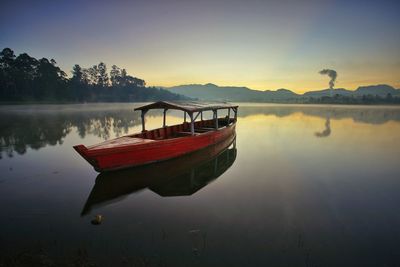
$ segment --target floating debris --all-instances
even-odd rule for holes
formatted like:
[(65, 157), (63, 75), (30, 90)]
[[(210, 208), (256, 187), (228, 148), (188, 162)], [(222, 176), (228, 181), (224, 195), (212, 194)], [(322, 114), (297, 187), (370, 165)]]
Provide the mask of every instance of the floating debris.
[(102, 223), (103, 217), (102, 215), (96, 215), (95, 218), (90, 222), (94, 225), (100, 225)]
[(204, 249), (205, 246), (204, 235), (203, 233), (203, 241), (201, 237), (201, 230), (197, 229), (193, 229), (193, 230), (188, 231), (191, 240), (192, 246), (192, 252), (195, 256), (199, 256), (200, 252), (200, 248), (202, 244)]

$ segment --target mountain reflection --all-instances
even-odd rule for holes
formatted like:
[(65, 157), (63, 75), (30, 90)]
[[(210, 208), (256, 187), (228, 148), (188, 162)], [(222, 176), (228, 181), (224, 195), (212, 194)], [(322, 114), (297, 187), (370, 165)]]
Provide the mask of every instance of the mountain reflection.
[[(141, 124), (139, 113), (133, 111), (134, 104), (90, 104), (86, 105), (18, 106), (0, 106), (0, 159), (4, 154), (11, 157), (16, 153), (22, 155), (29, 149), (37, 150), (48, 145), (62, 144), (65, 138), (75, 129), (81, 138), (91, 135), (104, 139), (109, 139), (112, 135), (119, 136), (126, 134), (130, 128)], [(249, 106), (241, 103), (238, 116), (242, 118), (252, 115), (260, 114), (284, 117), (297, 113), (328, 119), (325, 124), (326, 129), (317, 135), (328, 136), (330, 132), (330, 120), (350, 118), (357, 122), (373, 124), (382, 124), (389, 121), (400, 121), (400, 110), (394, 107), (336, 106), (296, 105), (272, 105), (266, 104)], [(162, 114), (155, 112), (151, 116), (157, 116)], [(182, 115), (173, 112), (173, 117)]]
[(272, 105), (248, 106), (242, 105), (239, 109), (239, 117), (245, 117), (258, 114), (272, 115), (279, 117), (284, 117), (289, 116), (295, 113), (301, 113), (308, 116), (313, 116), (323, 118), (331, 117), (329, 119), (351, 119), (357, 122), (372, 124), (382, 124), (391, 121), (400, 121), (400, 110), (398, 107), (384, 106), (350, 106), (342, 105), (344, 106), (302, 105)]
[(107, 173), (102, 173), (98, 175), (94, 186), (87, 200), (81, 213), (82, 216), (88, 214), (94, 206), (105, 206), (110, 203), (120, 201), (123, 197), (147, 188), (163, 197), (182, 196), (192, 195), (220, 176), (230, 168), (235, 161), (237, 153), (235, 141), (236, 136), (225, 141), (188, 155), (171, 160), (120, 171)]

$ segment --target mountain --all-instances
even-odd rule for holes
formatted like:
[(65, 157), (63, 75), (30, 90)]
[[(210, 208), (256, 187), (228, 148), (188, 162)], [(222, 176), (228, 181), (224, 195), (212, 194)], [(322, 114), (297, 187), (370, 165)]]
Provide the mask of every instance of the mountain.
[(166, 88), (168, 90), (174, 93), (184, 95), (193, 98), (204, 100), (218, 100), (237, 101), (241, 102), (250, 101), (265, 101), (278, 100), (289, 99), (298, 97), (298, 95), (289, 90), (285, 89), (279, 89), (275, 91), (266, 90), (266, 91), (253, 90), (246, 87), (222, 86), (218, 86), (214, 84), (209, 83), (204, 85), (199, 84), (195, 84), (183, 85)]
[[(391, 86), (384, 84), (379, 84), (381, 85), (377, 85), (363, 86), (359, 87), (354, 91), (348, 90), (343, 88), (333, 89), (333, 95), (337, 95), (335, 94), (346, 96), (351, 96), (360, 97), (364, 95), (371, 95), (375, 96), (377, 95), (381, 97), (386, 97), (389, 93), (393, 96), (398, 95), (400, 95), (400, 91), (395, 89)], [(303, 96), (317, 98), (325, 96), (330, 96), (330, 89), (323, 89), (325, 90), (314, 91), (310, 91), (303, 94)]]
[[(304, 97), (310, 97), (319, 98), (325, 96), (330, 96), (330, 89), (322, 89), (324, 90), (314, 91), (310, 91), (303, 94)], [(332, 90), (332, 94), (333, 96), (337, 94), (340, 95), (346, 96), (350, 96), (353, 95), (354, 92), (343, 88), (337, 88), (339, 89), (334, 89)]]
[[(303, 94), (297, 94), (287, 89), (269, 90), (262, 91), (250, 89), (246, 87), (224, 86), (220, 86), (210, 83), (204, 85), (198, 84), (181, 85), (167, 88), (164, 88), (174, 93), (186, 96), (192, 98), (196, 98), (202, 100), (227, 101), (246, 102), (271, 102), (288, 101), (307, 98), (320, 98), (326, 96), (330, 96), (330, 89), (325, 89), (317, 91), (310, 91)], [(383, 84), (378, 85), (364, 86), (358, 88), (354, 91), (343, 88), (333, 89), (333, 95), (361, 97), (364, 95), (368, 95), (386, 97), (389, 93), (393, 96), (400, 96), (400, 89), (396, 89), (391, 86)]]
[(394, 88), (391, 86), (383, 84), (378, 85), (366, 86), (359, 87), (355, 90), (356, 94), (360, 96), (361, 95), (372, 95), (387, 96), (389, 93), (393, 95), (399, 94), (399, 91)]

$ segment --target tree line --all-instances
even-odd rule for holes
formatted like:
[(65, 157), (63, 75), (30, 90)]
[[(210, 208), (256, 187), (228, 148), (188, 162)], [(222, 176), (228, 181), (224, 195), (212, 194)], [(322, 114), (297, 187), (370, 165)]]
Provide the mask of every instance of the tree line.
[(79, 64), (74, 65), (71, 72), (72, 76), (69, 78), (65, 72), (59, 67), (54, 59), (43, 58), (39, 59), (30, 56), (26, 53), (15, 55), (13, 50), (9, 48), (4, 48), (0, 53), (0, 101), (7, 102), (33, 102), (37, 101), (80, 102), (125, 102), (163, 100), (177, 100), (186, 99), (186, 97), (169, 92), (169, 91), (153, 87), (146, 87), (145, 80), (129, 75), (126, 70), (115, 65), (112, 66), (110, 71), (108, 72), (106, 64), (102, 62), (89, 68), (82, 68)]
[(396, 105), (400, 104), (400, 97), (394, 96), (389, 92), (386, 96), (372, 95), (370, 94), (356, 97), (354, 96), (345, 96), (337, 94), (332, 97), (325, 96), (318, 98), (311, 97), (307, 99), (304, 99), (304, 103), (317, 104), (339, 104), (362, 105), (378, 105), (382, 104)]

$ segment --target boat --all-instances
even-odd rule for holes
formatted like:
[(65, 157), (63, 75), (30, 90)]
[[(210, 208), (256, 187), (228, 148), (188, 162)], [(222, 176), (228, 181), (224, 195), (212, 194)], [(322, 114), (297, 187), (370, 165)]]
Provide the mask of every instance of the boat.
[(92, 209), (102, 207), (122, 200), (129, 195), (145, 190), (150, 190), (162, 197), (191, 196), (218, 178), (230, 168), (235, 161), (237, 153), (235, 135), (219, 143), (189, 154), (166, 161), (131, 168), (112, 172), (105, 172), (98, 174), (94, 185), (81, 212), (81, 217), (90, 213)]
[[(149, 104), (133, 109), (141, 112), (142, 132), (120, 137), (87, 147), (81, 144), (74, 146), (74, 149), (99, 172), (111, 171), (143, 165), (172, 159), (187, 154), (192, 153), (196, 151), (221, 142), (235, 135), (235, 131), (237, 118), (238, 106), (225, 102), (169, 101), (161, 101)], [(163, 127), (151, 130), (146, 130), (145, 123), (145, 116), (148, 111), (155, 109), (163, 109)], [(166, 122), (166, 115), (168, 110), (178, 110), (184, 112), (184, 121), (180, 124), (168, 126)], [(211, 111), (213, 115), (212, 119), (204, 120), (203, 113), (207, 111)], [(221, 110), (226, 110), (228, 115), (220, 119), (217, 112)]]

